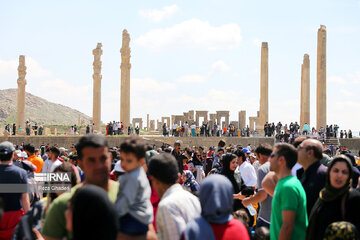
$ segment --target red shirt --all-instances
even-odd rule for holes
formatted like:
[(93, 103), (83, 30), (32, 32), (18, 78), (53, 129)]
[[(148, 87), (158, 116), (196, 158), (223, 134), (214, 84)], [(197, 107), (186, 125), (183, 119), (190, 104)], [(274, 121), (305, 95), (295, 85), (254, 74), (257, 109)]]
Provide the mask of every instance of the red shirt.
[(235, 239), (250, 240), (247, 229), (246, 228), (243, 223), (236, 219), (233, 219), (227, 223), (223, 224), (218, 224), (210, 223), (211, 226), (213, 230), (215, 237), (215, 239), (220, 240), (231, 240)]
[[(247, 230), (243, 223), (236, 219), (233, 219), (227, 223), (221, 224), (210, 223), (211, 226), (216, 240), (230, 240), (237, 239), (246, 240), (250, 240), (250, 238)], [(181, 240), (184, 240), (184, 234), (182, 234)]]

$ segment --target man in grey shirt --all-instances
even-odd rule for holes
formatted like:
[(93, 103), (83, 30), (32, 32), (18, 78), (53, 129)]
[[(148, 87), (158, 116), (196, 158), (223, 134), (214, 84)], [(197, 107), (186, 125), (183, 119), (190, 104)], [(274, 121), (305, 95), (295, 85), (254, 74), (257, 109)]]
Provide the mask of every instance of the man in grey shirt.
[(245, 207), (251, 204), (260, 203), (260, 209), (257, 220), (256, 228), (264, 226), (270, 229), (270, 221), (272, 201), (272, 197), (266, 193), (261, 184), (263, 179), (268, 172), (270, 172), (270, 164), (268, 160), (272, 152), (272, 147), (267, 144), (261, 144), (255, 149), (255, 153), (258, 159), (258, 160), (261, 165), (258, 170), (258, 188), (256, 194), (243, 200), (242, 203)]

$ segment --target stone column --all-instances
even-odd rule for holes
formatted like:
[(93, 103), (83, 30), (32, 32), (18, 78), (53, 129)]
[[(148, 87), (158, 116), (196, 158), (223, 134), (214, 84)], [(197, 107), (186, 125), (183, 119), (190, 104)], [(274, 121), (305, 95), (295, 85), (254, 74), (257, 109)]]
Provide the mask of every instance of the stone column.
[(199, 126), (199, 113), (196, 112), (196, 120), (195, 123), (196, 121), (196, 126)]
[(149, 114), (147, 114), (147, 129), (149, 132), (150, 125), (150, 123), (149, 120), (150, 122), (149, 118)]
[(318, 34), (317, 57), (317, 123), (316, 127), (318, 131), (321, 127), (326, 128), (326, 26), (323, 25), (322, 24), (318, 30)]
[(246, 111), (243, 110), (239, 112), (239, 121), (238, 119), (239, 123), (239, 127), (240, 129), (244, 129), (246, 125)]
[(264, 131), (263, 127), (266, 122), (268, 122), (268, 45), (267, 41), (262, 43), (261, 54), (261, 71), (260, 92), (260, 111), (258, 123), (256, 127), (258, 133), (264, 133)]
[(25, 128), (25, 99), (26, 95), (25, 86), (27, 82), (25, 78), (26, 74), (25, 57), (24, 55), (20, 55), (19, 58), (18, 74), (18, 78), (17, 83), (18, 83), (17, 96), (17, 121), (16, 126), (18, 130), (20, 126), (24, 130)]
[(309, 55), (305, 53), (302, 66), (301, 77), (301, 93), (300, 114), (300, 128), (301, 130), (304, 125), (306, 123), (310, 125), (310, 64)]
[(130, 36), (127, 31), (126, 28), (124, 31), (123, 29), (122, 47), (120, 51), (121, 53), (121, 57), (122, 61), (121, 66), (121, 96), (120, 115), (120, 119), (123, 124), (125, 129), (130, 125), (130, 70), (131, 66), (130, 61), (131, 54), (130, 56), (131, 51), (129, 45), (130, 40)]
[(254, 131), (255, 128), (254, 127), (255, 120), (254, 117), (249, 117), (249, 127), (250, 131)]
[(93, 76), (93, 115), (94, 131), (98, 132), (99, 134), (101, 131), (101, 81), (102, 77), (101, 72), (101, 67), (102, 63), (100, 59), (103, 52), (101, 48), (103, 44), (99, 43), (98, 42), (96, 49), (93, 50), (94, 59), (93, 66), (94, 73)]

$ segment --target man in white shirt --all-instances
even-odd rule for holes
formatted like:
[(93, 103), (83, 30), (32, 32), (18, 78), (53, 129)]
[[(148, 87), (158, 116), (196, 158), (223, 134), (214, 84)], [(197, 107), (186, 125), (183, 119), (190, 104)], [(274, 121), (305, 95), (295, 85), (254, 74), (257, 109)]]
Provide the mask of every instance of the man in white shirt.
[(56, 167), (60, 166), (63, 162), (58, 159), (58, 158), (60, 154), (60, 150), (56, 147), (51, 147), (50, 150), (50, 157), (51, 155), (50, 159), (52, 163), (51, 168), (50, 166), (50, 171), (48, 172), (53, 172)]
[(238, 171), (240, 172), (242, 179), (243, 179), (246, 186), (252, 186), (252, 187), (256, 186), (257, 182), (257, 176), (254, 167), (247, 161), (246, 160), (245, 152), (239, 149), (235, 151), (235, 154), (238, 158)]
[(165, 153), (152, 157), (149, 163), (148, 170), (151, 176), (152, 182), (152, 186), (154, 187), (160, 198), (160, 202), (157, 211), (156, 222), (159, 240), (168, 239), (180, 239), (180, 238), (186, 227), (187, 223), (200, 216), (201, 212), (201, 206), (198, 198), (182, 188), (180, 184), (177, 183), (179, 175), (178, 172), (179, 172), (176, 160), (172, 155)]

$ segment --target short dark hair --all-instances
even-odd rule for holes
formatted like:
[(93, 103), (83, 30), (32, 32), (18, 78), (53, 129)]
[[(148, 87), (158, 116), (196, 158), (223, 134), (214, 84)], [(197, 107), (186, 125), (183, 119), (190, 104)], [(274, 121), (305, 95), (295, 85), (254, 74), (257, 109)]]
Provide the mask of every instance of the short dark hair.
[(51, 147), (50, 148), (50, 152), (51, 152), (56, 155), (57, 158), (60, 154), (60, 151), (57, 147), (53, 146)]
[(305, 140), (309, 138), (310, 137), (300, 136), (296, 138), (295, 139), (293, 143), (293, 146), (296, 148)]
[(255, 153), (257, 154), (261, 154), (266, 156), (270, 156), (272, 152), (272, 146), (268, 144), (261, 144), (255, 149)]
[(314, 156), (317, 160), (321, 160), (323, 157), (322, 149), (315, 145), (311, 145), (306, 147), (306, 151), (313, 150)]
[(297, 151), (295, 147), (294, 146), (287, 143), (278, 143), (280, 144), (276, 144), (275, 147), (277, 149), (277, 153), (278, 157), (284, 156), (282, 157), (284, 157), (286, 161), (286, 165), (288, 169), (292, 169), (292, 167), (296, 164), (297, 160)]
[(35, 152), (35, 146), (29, 143), (29, 144), (24, 145), (23, 148), (23, 149), (27, 151), (31, 154), (34, 154)]
[(71, 173), (71, 177), (70, 182), (71, 180), (71, 185), (72, 187), (76, 185), (77, 183), (77, 177), (74, 168), (71, 163), (67, 162), (62, 163), (62, 164), (55, 168), (53, 172), (58, 172)]
[(226, 144), (224, 140), (222, 138), (218, 143), (218, 147), (222, 148), (225, 147)]
[(146, 146), (145, 142), (142, 138), (136, 137), (130, 137), (124, 141), (120, 146), (120, 152), (127, 153), (131, 153), (135, 155), (138, 160), (145, 158)]
[(160, 153), (160, 154), (153, 157), (152, 157), (150, 163), (149, 161), (148, 170), (149, 174), (161, 182), (167, 184), (175, 184), (178, 180), (178, 173), (179, 171), (178, 166), (176, 160), (171, 154), (167, 153)]
[(246, 158), (244, 151), (241, 150), (243, 149), (238, 149), (233, 153), (238, 157), (242, 157), (243, 162)]
[(82, 149), (88, 147), (93, 148), (108, 147), (108, 143), (105, 137), (98, 135), (92, 134), (88, 134), (90, 135), (86, 135), (80, 138), (79, 142), (76, 144), (76, 148), (79, 159), (81, 159), (83, 158)]
[(12, 153), (4, 154), (0, 154), (0, 161), (5, 161), (3, 162), (11, 160), (12, 157), (14, 152), (10, 152)]
[(117, 151), (115, 150), (111, 150), (110, 152), (112, 156), (113, 159), (116, 159), (117, 157)]
[(69, 156), (69, 160), (70, 159), (74, 161), (78, 161), (79, 159), (78, 155), (76, 154), (72, 154)]

